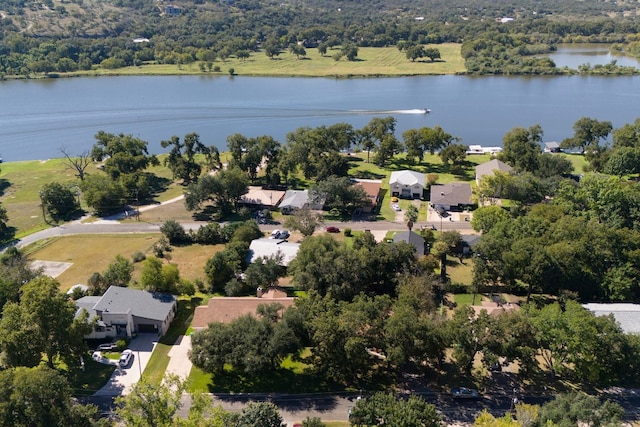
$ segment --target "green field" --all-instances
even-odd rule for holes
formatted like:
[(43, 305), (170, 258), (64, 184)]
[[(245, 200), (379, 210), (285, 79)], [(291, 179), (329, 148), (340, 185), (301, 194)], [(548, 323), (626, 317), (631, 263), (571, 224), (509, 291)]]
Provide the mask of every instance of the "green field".
[(362, 77), (460, 74), (466, 72), (463, 59), (460, 53), (461, 45), (453, 43), (424, 46), (428, 48), (438, 48), (442, 58), (431, 62), (427, 57), (413, 62), (407, 59), (405, 53), (400, 51), (395, 47), (385, 47), (377, 48), (363, 47), (358, 49), (358, 58), (354, 61), (349, 61), (344, 58), (336, 62), (332, 56), (339, 50), (329, 50), (325, 56), (321, 56), (316, 48), (306, 49), (307, 57), (299, 59), (287, 51), (271, 60), (264, 52), (253, 52), (247, 60), (239, 60), (235, 57), (229, 58), (224, 62), (217, 60), (212, 64), (220, 68), (220, 72), (202, 72), (198, 63), (184, 64), (148, 64), (111, 70), (99, 69), (83, 72), (76, 72), (68, 75), (184, 75), (203, 74), (215, 76), (229, 76), (229, 70), (234, 69), (234, 75), (242, 76), (309, 77)]

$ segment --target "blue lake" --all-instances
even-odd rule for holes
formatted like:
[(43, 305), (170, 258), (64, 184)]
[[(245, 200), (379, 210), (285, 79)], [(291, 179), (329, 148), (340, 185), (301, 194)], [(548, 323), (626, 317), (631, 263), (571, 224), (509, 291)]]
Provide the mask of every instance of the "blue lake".
[[(363, 79), (288, 78), (169, 76), (146, 77), (103, 77), (0, 82), (0, 156), (9, 161), (60, 157), (59, 147), (64, 146), (72, 155), (91, 150), (97, 131), (132, 134), (148, 141), (151, 152), (162, 153), (160, 141), (192, 132), (199, 133), (204, 143), (226, 149), (226, 137), (236, 132), (248, 136), (270, 135), (284, 143), (287, 133), (303, 126), (311, 127), (346, 122), (359, 129), (374, 117), (395, 116), (398, 136), (407, 129), (439, 125), (467, 145), (500, 145), (503, 135), (516, 126), (528, 127), (535, 124), (542, 125), (545, 141), (559, 141), (573, 134), (572, 125), (581, 117), (610, 120), (616, 128), (634, 121), (640, 114), (640, 77), (487, 77), (439, 76)], [(416, 114), (415, 109), (431, 108), (431, 114)]]

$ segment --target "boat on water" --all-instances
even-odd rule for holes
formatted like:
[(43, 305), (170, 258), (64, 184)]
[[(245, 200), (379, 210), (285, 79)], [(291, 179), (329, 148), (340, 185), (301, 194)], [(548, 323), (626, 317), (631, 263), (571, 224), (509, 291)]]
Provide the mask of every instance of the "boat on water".
[(424, 114), (427, 114), (431, 112), (431, 110), (427, 108), (426, 108), (424, 109), (423, 110)]

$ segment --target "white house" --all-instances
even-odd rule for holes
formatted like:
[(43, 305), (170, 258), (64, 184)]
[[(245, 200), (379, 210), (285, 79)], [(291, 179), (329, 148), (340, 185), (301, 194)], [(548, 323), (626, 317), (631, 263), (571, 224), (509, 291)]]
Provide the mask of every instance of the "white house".
[(409, 170), (403, 170), (401, 171), (395, 171), (391, 173), (389, 182), (391, 195), (395, 197), (410, 198), (422, 198), (426, 180), (425, 174)]
[(161, 335), (166, 333), (177, 311), (177, 301), (175, 296), (168, 294), (115, 286), (110, 286), (103, 296), (87, 296), (76, 300), (77, 311), (76, 316), (80, 314), (83, 309), (89, 313), (90, 320), (97, 317), (98, 321), (93, 332), (84, 338), (91, 339), (102, 339), (110, 337), (123, 336), (131, 337), (134, 332), (152, 332)]
[(281, 213), (286, 214), (290, 214), (305, 207), (308, 207), (313, 210), (322, 210), (324, 202), (320, 201), (314, 201), (310, 199), (308, 190), (287, 190), (284, 195), (278, 207)]
[(289, 242), (287, 240), (263, 238), (253, 240), (250, 244), (248, 257), (247, 258), (248, 262), (252, 262), (259, 257), (266, 258), (278, 255), (282, 255), (282, 260), (281, 265), (286, 267), (292, 260), (296, 258), (300, 245), (299, 243)]

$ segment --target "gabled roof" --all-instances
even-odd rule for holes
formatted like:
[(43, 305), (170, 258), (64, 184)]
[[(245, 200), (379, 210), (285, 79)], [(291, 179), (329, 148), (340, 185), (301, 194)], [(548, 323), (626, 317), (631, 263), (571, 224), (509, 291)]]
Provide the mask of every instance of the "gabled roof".
[(424, 186), (426, 181), (425, 174), (409, 170), (403, 170), (401, 171), (395, 171), (391, 173), (389, 181), (390, 185), (396, 183), (403, 185), (412, 186), (418, 184)]
[(494, 159), (476, 166), (475, 170), (476, 172), (476, 178), (479, 179), (483, 176), (488, 175), (493, 175), (494, 171), (509, 172), (513, 169), (511, 166), (497, 159)]
[(432, 205), (456, 206), (459, 205), (468, 205), (472, 204), (471, 197), (472, 193), (470, 184), (465, 182), (458, 182), (456, 183), (452, 183), (441, 185), (432, 185), (430, 193), (430, 201)]
[(277, 206), (280, 201), (283, 197), (285, 193), (284, 191), (276, 190), (266, 190), (260, 187), (256, 186), (248, 186), (248, 193), (242, 196), (240, 200), (241, 203), (253, 205), (272, 206)]
[(78, 317), (82, 309), (87, 311), (90, 319), (98, 315), (94, 309), (93, 309), (96, 304), (100, 300), (101, 296), (86, 296), (74, 301), (77, 308), (76, 312), (75, 317)]
[(555, 141), (545, 142), (545, 148), (550, 149), (558, 149), (560, 148), (560, 144), (557, 142)]
[(299, 243), (293, 243), (285, 240), (265, 238), (254, 239), (250, 244), (248, 258), (249, 262), (253, 262), (256, 258), (261, 257), (265, 258), (274, 256), (281, 252), (283, 257), (282, 262), (282, 266), (287, 266), (297, 255), (300, 245)]
[[(130, 310), (133, 316), (160, 321), (164, 321), (172, 310), (176, 300), (175, 296), (168, 294), (134, 289), (115, 286), (110, 286), (105, 293), (93, 307), (96, 312), (105, 312), (126, 313)], [(77, 301), (83, 300), (83, 298)]]
[(423, 237), (416, 233), (412, 231), (405, 231), (403, 232), (399, 232), (394, 234), (393, 239), (394, 243), (402, 242), (406, 242), (412, 245), (416, 248), (416, 255), (420, 256), (424, 255), (424, 251), (425, 241)]
[(376, 180), (372, 180), (356, 179), (354, 185), (358, 185), (362, 187), (368, 197), (373, 205), (377, 204), (378, 199), (382, 183), (382, 181)]
[(284, 207), (303, 208), (307, 204), (309, 199), (309, 195), (308, 190), (287, 190), (279, 206), (280, 208)]

